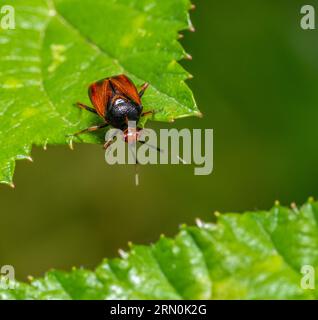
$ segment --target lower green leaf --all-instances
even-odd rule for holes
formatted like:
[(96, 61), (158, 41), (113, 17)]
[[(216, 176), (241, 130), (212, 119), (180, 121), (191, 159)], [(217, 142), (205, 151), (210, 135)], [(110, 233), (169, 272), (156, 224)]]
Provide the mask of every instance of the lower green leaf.
[(105, 260), (93, 272), (82, 268), (68, 272), (52, 270), (40, 279), (32, 280), (30, 284), (15, 282), (13, 289), (6, 289), (7, 282), (1, 281), (0, 298), (5, 299), (316, 299), (318, 295), (315, 289), (317, 282), (314, 277), (318, 266), (318, 203), (310, 200), (299, 209), (294, 206), (290, 209), (276, 205), (270, 211), (248, 212), (241, 214), (231, 214), (217, 215), (217, 223), (204, 223), (199, 220), (196, 227), (182, 226), (178, 235), (173, 239), (162, 236), (157, 243), (149, 246), (131, 245), (128, 252), (120, 251), (121, 258)]

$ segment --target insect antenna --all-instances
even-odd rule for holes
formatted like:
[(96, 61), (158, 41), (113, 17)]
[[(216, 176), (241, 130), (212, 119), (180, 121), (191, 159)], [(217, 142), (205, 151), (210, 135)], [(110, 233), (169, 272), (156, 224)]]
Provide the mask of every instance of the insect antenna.
[[(137, 157), (137, 156), (134, 151), (134, 150), (131, 145), (128, 145), (129, 149), (133, 155), (135, 159), (135, 182), (136, 186), (139, 186), (139, 175), (138, 171), (139, 163)], [(156, 151), (160, 153), (164, 153), (164, 150), (158, 147), (154, 146), (150, 144), (145, 141), (138, 140), (141, 144), (146, 145), (151, 148), (156, 150)], [(177, 156), (177, 159), (184, 164), (188, 164), (187, 163), (184, 159), (179, 156)]]
[(138, 186), (139, 186), (139, 175), (138, 170), (139, 164), (136, 156), (135, 171), (135, 185)]
[(134, 150), (132, 145), (128, 144), (128, 147), (133, 156), (135, 160), (135, 185), (138, 186), (139, 186), (139, 176), (138, 169), (139, 163), (137, 159), (137, 154), (135, 154)]
[(188, 164), (187, 163), (184, 159), (179, 156), (177, 156), (177, 159), (184, 164)]
[(140, 143), (148, 146), (153, 149), (154, 149), (160, 153), (162, 153), (165, 151), (161, 149), (160, 148), (147, 143), (147, 142), (139, 140), (137, 141), (140, 142)]
[[(138, 140), (140, 143), (148, 146), (153, 149), (154, 149), (160, 153), (164, 153), (164, 150), (158, 147), (156, 147), (152, 145), (147, 143), (148, 142)], [(178, 154), (177, 159), (184, 164), (188, 164), (187, 163), (183, 158), (181, 158)]]

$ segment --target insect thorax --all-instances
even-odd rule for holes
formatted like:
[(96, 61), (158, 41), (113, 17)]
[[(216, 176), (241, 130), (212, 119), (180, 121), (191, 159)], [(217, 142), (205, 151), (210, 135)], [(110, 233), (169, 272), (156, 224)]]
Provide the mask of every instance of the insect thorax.
[(141, 106), (136, 105), (130, 101), (122, 98), (118, 98), (113, 100), (107, 111), (106, 117), (107, 119), (113, 127), (121, 129), (126, 127), (127, 125), (127, 121), (134, 121), (138, 122), (139, 119), (141, 114), (142, 108)]

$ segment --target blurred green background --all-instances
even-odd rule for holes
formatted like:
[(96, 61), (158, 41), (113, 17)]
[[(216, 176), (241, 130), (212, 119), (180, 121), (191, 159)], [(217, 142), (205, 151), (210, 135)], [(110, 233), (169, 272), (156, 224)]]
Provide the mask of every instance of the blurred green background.
[(214, 170), (211, 176), (194, 176), (192, 166), (149, 166), (140, 168), (141, 184), (137, 189), (134, 185), (134, 166), (106, 166), (102, 147), (97, 145), (77, 145), (73, 153), (66, 147), (49, 147), (47, 151), (37, 148), (33, 150), (34, 163), (18, 162), (15, 177), (16, 191), (4, 186), (0, 186), (1, 221), (0, 244), (0, 265), (10, 264), (15, 267), (17, 279), (24, 280), (27, 275), (40, 275), (50, 268), (69, 269), (74, 265), (92, 268), (98, 264), (102, 258), (116, 256), (119, 248), (127, 249), (127, 241), (146, 244), (156, 241), (161, 233), (172, 236), (177, 232), (179, 223), (193, 224), (196, 217), (211, 221), (214, 211), (238, 211), (270, 208), (276, 198), (286, 205), (292, 202), (302, 203), (310, 196), (318, 196), (318, 132), (317, 128), (318, 110), (318, 50), (317, 31), (305, 31), (300, 28), (300, 9), (304, 2), (291, 0), (251, 0), (229, 1), (200, 0), (194, 1), (198, 8), (191, 14), (197, 33), (186, 32), (183, 43), (187, 51), (193, 55), (193, 61), (181, 62), (195, 76), (189, 83), (195, 94), (199, 107), (204, 114), (204, 119), (192, 118), (180, 120), (173, 124), (149, 123), (152, 128), (176, 127), (181, 128), (214, 128)]

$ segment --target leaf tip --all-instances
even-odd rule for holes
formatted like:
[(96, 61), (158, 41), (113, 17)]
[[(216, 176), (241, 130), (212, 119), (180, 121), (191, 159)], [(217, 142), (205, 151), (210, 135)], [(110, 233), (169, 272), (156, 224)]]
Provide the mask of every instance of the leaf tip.
[(122, 249), (119, 249), (118, 252), (119, 256), (123, 259), (127, 259), (128, 257), (128, 253)]
[(312, 204), (315, 200), (314, 197), (309, 197), (308, 199), (308, 203)]
[(32, 163), (34, 162), (32, 157), (28, 156), (25, 158), (25, 159)]
[(195, 32), (196, 30), (194, 26), (193, 27), (192, 23), (190, 23), (189, 30), (191, 32)]
[(73, 152), (74, 148), (73, 139), (71, 138), (68, 142), (68, 143), (70, 150), (72, 150)]
[(49, 139), (46, 139), (43, 145), (43, 150), (46, 151), (47, 150), (48, 140)]
[(217, 218), (221, 216), (221, 213), (219, 211), (215, 211), (214, 214), (215, 217)]
[(197, 226), (197, 227), (202, 228), (203, 228), (204, 224), (202, 220), (198, 218), (197, 219), (196, 217), (195, 222)]
[(191, 55), (187, 53), (185, 53), (185, 59), (190, 61), (194, 60), (193, 59), (192, 55)]
[(8, 186), (13, 189), (15, 189), (15, 184), (11, 181), (8, 179), (9, 180), (4, 180), (0, 181), (0, 184), (3, 184)]
[(196, 111), (195, 114), (197, 117), (202, 118), (204, 117), (203, 113), (199, 111)]
[(299, 213), (299, 210), (295, 202), (292, 202), (290, 205), (290, 206), (293, 211), (293, 212), (298, 213)]

